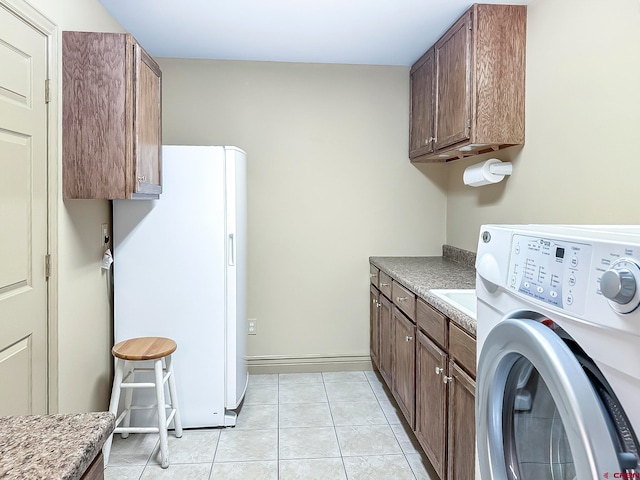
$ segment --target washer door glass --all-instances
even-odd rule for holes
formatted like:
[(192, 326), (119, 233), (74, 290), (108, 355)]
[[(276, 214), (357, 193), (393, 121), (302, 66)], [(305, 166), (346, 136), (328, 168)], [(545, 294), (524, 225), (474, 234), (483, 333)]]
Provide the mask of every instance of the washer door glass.
[(476, 403), (477, 441), (479, 465), (483, 480), (600, 479), (606, 473), (612, 474), (622, 470), (618, 445), (611, 433), (612, 420), (574, 353), (554, 331), (538, 321), (523, 318), (502, 320), (489, 334), (482, 348), (478, 365)]
[(505, 458), (507, 469), (513, 477), (518, 479), (555, 480), (572, 480), (577, 478), (573, 458), (564, 425), (556, 404), (543, 378), (530, 361), (521, 356), (514, 364), (506, 379), (503, 414), (503, 433), (505, 444)]

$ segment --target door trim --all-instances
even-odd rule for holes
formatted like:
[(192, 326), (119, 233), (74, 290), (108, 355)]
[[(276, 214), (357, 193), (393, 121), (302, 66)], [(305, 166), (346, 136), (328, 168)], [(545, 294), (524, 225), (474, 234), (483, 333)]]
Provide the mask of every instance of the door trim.
[[(59, 55), (58, 38), (59, 34), (57, 25), (33, 7), (23, 0), (0, 0), (0, 8), (4, 8), (19, 17), (46, 37), (47, 61), (46, 71), (49, 82), (49, 100), (47, 112), (47, 233), (48, 253), (51, 257), (49, 278), (47, 284), (47, 333), (47, 413), (54, 413), (58, 411), (58, 277), (58, 197), (60, 179), (59, 160), (61, 156), (59, 149), (59, 126), (61, 113), (59, 109)], [(44, 276), (46, 259), (42, 258), (42, 271)]]

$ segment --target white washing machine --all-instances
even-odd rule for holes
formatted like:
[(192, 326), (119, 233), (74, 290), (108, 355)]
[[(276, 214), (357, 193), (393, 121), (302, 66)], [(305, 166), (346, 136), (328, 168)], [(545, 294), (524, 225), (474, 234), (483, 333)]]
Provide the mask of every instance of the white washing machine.
[(640, 246), (640, 226), (485, 225), (481, 227), (476, 262), (477, 277), (476, 290), (478, 299), (476, 417), (478, 462), (482, 480), (579, 480), (611, 478), (640, 478), (638, 435), (640, 431)]

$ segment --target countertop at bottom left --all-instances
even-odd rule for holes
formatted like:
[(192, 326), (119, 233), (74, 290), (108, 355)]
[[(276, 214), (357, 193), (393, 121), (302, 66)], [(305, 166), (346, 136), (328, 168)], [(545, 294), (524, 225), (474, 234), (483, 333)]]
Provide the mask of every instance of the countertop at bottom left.
[(103, 444), (114, 429), (115, 421), (113, 414), (106, 412), (91, 413), (38, 415), (0, 417), (0, 479), (6, 480), (21, 479), (73, 480), (80, 479), (92, 462), (100, 452)]

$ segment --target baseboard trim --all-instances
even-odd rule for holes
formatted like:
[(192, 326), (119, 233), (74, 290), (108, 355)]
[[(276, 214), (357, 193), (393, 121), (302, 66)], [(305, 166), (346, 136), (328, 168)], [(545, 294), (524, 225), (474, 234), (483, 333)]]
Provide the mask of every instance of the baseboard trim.
[(370, 356), (356, 355), (306, 355), (304, 356), (253, 356), (247, 357), (247, 363), (249, 374), (288, 373), (338, 372), (346, 371), (373, 370)]

